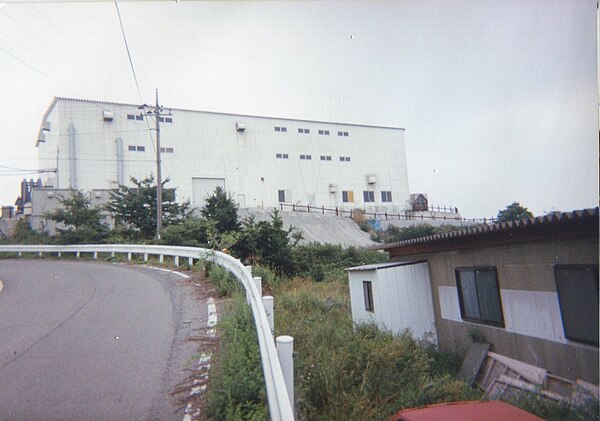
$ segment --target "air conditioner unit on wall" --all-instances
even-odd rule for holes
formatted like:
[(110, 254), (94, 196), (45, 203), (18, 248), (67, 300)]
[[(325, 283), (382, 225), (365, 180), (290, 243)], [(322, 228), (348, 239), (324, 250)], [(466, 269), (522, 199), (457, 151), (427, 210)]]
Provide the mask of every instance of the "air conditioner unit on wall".
[(114, 114), (111, 112), (107, 111), (103, 111), (103, 120), (108, 122), (112, 122), (114, 118)]
[(244, 132), (246, 130), (246, 126), (245, 123), (236, 122), (236, 131), (240, 132)]
[(337, 186), (333, 184), (329, 184), (329, 192), (332, 193), (336, 193), (337, 189)]
[(372, 175), (367, 175), (367, 183), (370, 184), (375, 184), (377, 180), (377, 179), (376, 175), (370, 174)]

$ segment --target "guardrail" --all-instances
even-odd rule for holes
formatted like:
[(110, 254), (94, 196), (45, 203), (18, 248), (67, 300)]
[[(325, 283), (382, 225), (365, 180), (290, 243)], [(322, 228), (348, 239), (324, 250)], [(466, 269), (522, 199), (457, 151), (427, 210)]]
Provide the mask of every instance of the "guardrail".
[(93, 258), (98, 258), (98, 253), (109, 253), (113, 256), (117, 253), (125, 253), (130, 261), (133, 254), (141, 254), (147, 262), (149, 255), (159, 255), (159, 261), (163, 262), (164, 256), (173, 257), (175, 266), (179, 266), (179, 258), (187, 258), (189, 266), (193, 266), (193, 261), (202, 259), (211, 261), (230, 271), (244, 286), (253, 315), (257, 333), (271, 420), (276, 421), (289, 421), (294, 420), (293, 409), (288, 392), (269, 323), (263, 304), (261, 293), (258, 289), (249, 270), (238, 260), (229, 255), (216, 251), (201, 248), (170, 246), (142, 245), (91, 245), (70, 245), (66, 246), (50, 245), (0, 245), (0, 252), (16, 253), (20, 256), (24, 253), (36, 253), (40, 255), (47, 253), (56, 253), (59, 258), (64, 253), (74, 253), (78, 258), (83, 253), (91, 253)]

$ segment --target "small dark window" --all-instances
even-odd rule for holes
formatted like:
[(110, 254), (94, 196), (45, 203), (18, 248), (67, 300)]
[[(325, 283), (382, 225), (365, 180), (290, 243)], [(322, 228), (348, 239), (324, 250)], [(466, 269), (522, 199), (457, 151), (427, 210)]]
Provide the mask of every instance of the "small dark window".
[(136, 151), (136, 146), (130, 145), (129, 147), (128, 145), (128, 150), (131, 151)]
[(345, 131), (338, 131), (338, 136), (348, 137), (349, 135), (349, 133)]
[(135, 118), (137, 120), (141, 120), (139, 121), (143, 120), (143, 115), (136, 115)]
[(554, 270), (557, 291), (565, 336), (568, 339), (597, 346), (599, 342), (599, 317), (598, 268), (591, 266), (556, 266)]
[(282, 154), (280, 153), (276, 153), (276, 158), (281, 159), (282, 158)]
[(135, 115), (132, 115), (128, 114), (127, 117), (128, 120), (135, 120)]
[(175, 150), (171, 147), (167, 147), (166, 149), (166, 153), (173, 153), (174, 151)]
[(145, 151), (145, 147), (143, 146), (137, 146), (137, 148), (136, 148), (138, 152), (143, 152)]
[(289, 155), (287, 154), (282, 154), (282, 158), (284, 159), (288, 159), (289, 157)]
[(330, 134), (329, 130), (318, 130), (318, 134), (321, 135), (328, 135)]
[(170, 117), (166, 117), (168, 118), (165, 118), (165, 121), (168, 123), (172, 123), (173, 121), (174, 120)]
[(470, 321), (489, 324), (497, 326), (504, 326), (503, 316), (496, 270), (495, 268), (473, 268), (471, 269), (459, 269), (455, 270), (457, 283), (461, 313), (462, 319)]
[(374, 312), (373, 292), (372, 291), (372, 282), (370, 281), (363, 281), (363, 290), (364, 298), (365, 310), (370, 312)]
[(382, 191), (381, 194), (382, 202), (392, 202), (392, 195), (391, 191)]
[(165, 118), (163, 117), (159, 117), (159, 122), (165, 122)]
[(372, 191), (363, 191), (363, 198), (365, 203), (373, 202), (375, 201), (374, 196), (374, 192)]
[(298, 129), (298, 133), (310, 134), (310, 130), (309, 129), (299, 128)]
[(285, 190), (278, 190), (278, 201), (281, 203), (285, 203)]

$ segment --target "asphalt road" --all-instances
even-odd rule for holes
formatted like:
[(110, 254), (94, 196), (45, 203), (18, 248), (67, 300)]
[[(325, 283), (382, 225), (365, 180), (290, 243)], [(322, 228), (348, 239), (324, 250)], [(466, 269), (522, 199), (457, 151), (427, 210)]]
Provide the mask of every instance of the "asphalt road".
[(0, 420), (182, 420), (182, 414), (168, 394), (185, 376), (186, 364), (190, 364), (195, 350), (186, 340), (206, 319), (206, 304), (194, 300), (182, 277), (164, 271), (118, 264), (51, 260), (0, 260), (0, 278), (5, 284), (0, 296)]

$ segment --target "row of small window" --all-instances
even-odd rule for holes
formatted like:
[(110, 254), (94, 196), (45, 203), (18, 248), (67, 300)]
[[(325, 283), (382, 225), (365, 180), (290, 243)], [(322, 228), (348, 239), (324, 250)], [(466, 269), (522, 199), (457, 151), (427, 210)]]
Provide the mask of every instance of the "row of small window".
[[(289, 159), (289, 154), (285, 153), (276, 153), (276, 158), (279, 159)], [(300, 154), (299, 157), (300, 160), (312, 160), (312, 155), (302, 154)], [(329, 156), (321, 155), (320, 158), (321, 161), (332, 161), (332, 156)], [(351, 158), (349, 157), (339, 157), (340, 162), (351, 162)]]
[[(598, 268), (582, 266), (555, 266), (554, 274), (560, 310), (562, 317), (564, 334), (567, 339), (588, 344), (598, 345)], [(497, 272), (495, 267), (479, 268), (459, 269), (455, 270), (461, 315), (464, 320), (504, 327), (504, 321)]]
[[(371, 203), (375, 202), (375, 191), (363, 191), (363, 203)], [(347, 203), (354, 203), (354, 191), (342, 191), (342, 202)], [(392, 191), (381, 191), (381, 202), (392, 202)]]
[[(128, 114), (127, 117), (128, 120), (136, 120), (140, 121), (144, 119), (144, 117), (142, 114), (136, 115)], [(173, 121), (172, 117), (159, 117), (159, 122), (161, 122), (172, 123)]]
[[(287, 127), (279, 126), (275, 126), (274, 129), (277, 132), (287, 132)], [(310, 129), (304, 128), (298, 128), (298, 133), (305, 134), (310, 134)], [(338, 131), (338, 136), (347, 137), (350, 135), (347, 131)], [(318, 134), (321, 135), (330, 135), (330, 131), (328, 130), (318, 130)]]
[[(128, 148), (129, 151), (140, 152), (145, 152), (145, 146), (129, 145)], [(165, 148), (161, 147), (160, 149), (161, 153), (173, 153), (174, 149), (171, 147), (167, 147)]]

